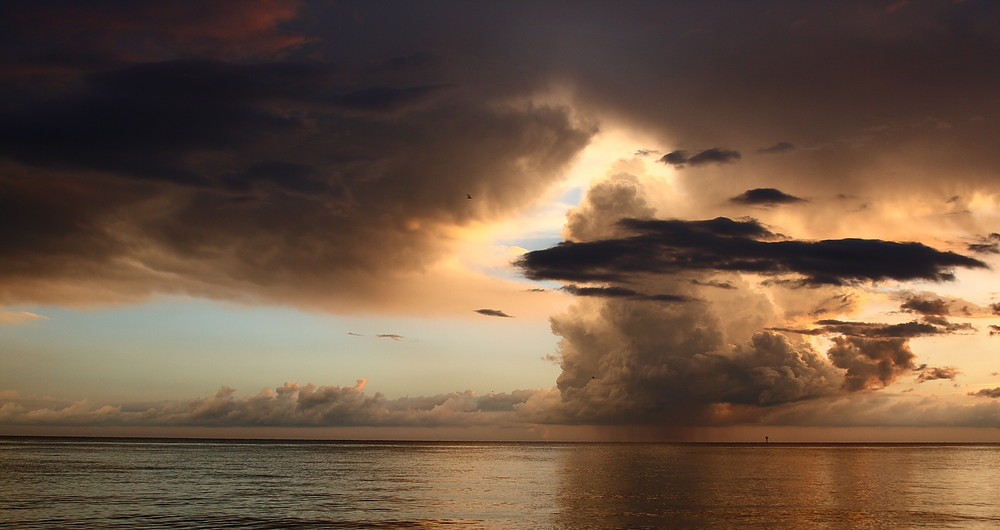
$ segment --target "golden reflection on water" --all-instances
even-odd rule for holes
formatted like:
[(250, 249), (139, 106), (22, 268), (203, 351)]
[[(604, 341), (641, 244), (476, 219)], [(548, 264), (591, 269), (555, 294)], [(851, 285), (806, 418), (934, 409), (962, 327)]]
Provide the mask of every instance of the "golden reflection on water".
[(598, 444), (578, 446), (562, 455), (556, 498), (560, 504), (554, 519), (557, 527), (569, 528), (603, 527), (610, 528), (728, 526), (774, 526), (806, 528), (844, 528), (980, 526), (1000, 525), (999, 480), (995, 470), (1000, 469), (1000, 452), (997, 447), (882, 445), (669, 445), (643, 444), (608, 446)]

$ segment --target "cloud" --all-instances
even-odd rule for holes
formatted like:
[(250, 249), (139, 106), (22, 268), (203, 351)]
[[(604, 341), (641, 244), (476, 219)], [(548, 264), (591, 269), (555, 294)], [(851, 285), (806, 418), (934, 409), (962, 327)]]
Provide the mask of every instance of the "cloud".
[(976, 242), (967, 244), (967, 247), (969, 251), (985, 254), (996, 254), (1000, 253), (1000, 234), (994, 232), (985, 237), (976, 235), (974, 238)]
[(390, 339), (394, 341), (398, 341), (404, 338), (406, 338), (401, 335), (395, 334), (377, 334), (376, 337), (379, 338), (386, 338)]
[(620, 234), (621, 228), (618, 221), (624, 217), (651, 218), (655, 211), (646, 201), (644, 187), (637, 176), (626, 172), (615, 172), (607, 178), (592, 185), (587, 191), (584, 198), (578, 206), (567, 213), (565, 233), (568, 240), (581, 241), (601, 239)]
[(964, 331), (974, 331), (970, 324), (952, 324), (946, 321), (939, 321), (935, 323), (914, 321), (896, 324), (891, 324), (868, 322), (856, 322), (827, 319), (815, 322), (821, 327), (808, 329), (772, 328), (772, 330), (793, 333), (798, 333), (808, 335), (831, 334), (837, 334), (854, 337), (883, 338), (910, 338), (922, 336), (948, 334)]
[(793, 143), (789, 142), (779, 142), (775, 144), (767, 147), (763, 147), (756, 150), (756, 153), (761, 154), (778, 154), (792, 151), (796, 149), (796, 147)]
[(0, 325), (23, 325), (31, 322), (49, 320), (51, 318), (31, 312), (19, 311), (0, 311)]
[(915, 296), (911, 296), (904, 301), (900, 306), (903, 311), (920, 313), (925, 315), (944, 316), (949, 314), (949, 303), (941, 298), (930, 299), (920, 298)]
[[(917, 369), (906, 337), (951, 326), (944, 318), (986, 311), (923, 294), (901, 310), (922, 314), (921, 321), (894, 325), (852, 320), (871, 282), (950, 281), (956, 268), (984, 269), (985, 262), (934, 248), (963, 234), (969, 250), (989, 259), (996, 249), (994, 208), (1000, 189), (994, 175), (999, 164), (997, 5), (987, 2), (921, 2), (893, 11), (869, 4), (681, 2), (589, 3), (570, 11), (551, 3), (450, 4), (437, 8), (302, 1), (96, 4), (41, 0), (0, 7), (0, 95), (0, 304), (134, 302), (159, 292), (345, 312), (398, 309), (410, 300), (437, 305), (446, 295), (429, 273), (453, 251), (455, 231), (510, 217), (544, 196), (602, 127), (617, 126), (678, 146), (732, 146), (664, 155), (665, 165), (699, 167), (658, 181), (626, 169), (595, 185), (567, 218), (563, 245), (527, 254), (520, 265), (528, 276), (633, 293), (677, 293), (699, 303), (655, 304), (625, 296), (580, 296), (551, 322), (562, 340), (560, 390), (534, 393), (518, 404), (521, 417), (571, 422), (660, 421), (666, 424), (748, 421), (866, 425), (877, 423), (997, 424), (997, 404), (965, 408), (849, 390), (880, 388)], [(347, 421), (349, 411), (296, 415), (302, 387), (262, 398), (258, 409), (230, 393), (177, 406), (179, 420), (204, 405), (206, 422), (232, 410), (234, 421)], [(734, 192), (764, 185), (826, 197), (849, 195), (854, 203), (811, 201), (808, 215), (789, 209), (760, 209), (761, 220), (710, 219)], [(304, 393), (308, 410), (352, 402), (358, 421), (379, 422), (380, 401), (359, 391), (317, 386)], [(466, 419), (502, 403), (459, 394), (413, 402), (414, 417), (447, 416)], [(112, 408), (65, 405), (37, 417), (124, 418)], [(824, 353), (795, 328), (822, 315), (828, 323), (815, 325), (841, 342)], [(795, 155), (739, 157), (764, 139), (783, 140), (756, 153)], [(948, 316), (930, 302), (947, 301)]]
[(1000, 387), (995, 388), (985, 388), (978, 391), (969, 393), (970, 396), (975, 396), (993, 398), (1000, 398)]
[(500, 310), (492, 309), (479, 309), (474, 312), (484, 315), (496, 317), (509, 318), (513, 317)]
[(728, 282), (709, 281), (705, 281), (697, 279), (693, 279), (689, 281), (695, 285), (713, 287), (723, 289), (737, 289), (734, 285)]
[(232, 387), (222, 387), (214, 396), (159, 404), (153, 406), (93, 405), (87, 402), (62, 403), (49, 400), (30, 400), (14, 396), (0, 401), (0, 422), (7, 425), (88, 425), (256, 427), (266, 426), (285, 427), (352, 426), (464, 427), (481, 425), (500, 426), (518, 424), (517, 409), (539, 391), (526, 390), (480, 396), (471, 391), (457, 392), (412, 398), (387, 399), (381, 393), (369, 394), (364, 391), (366, 380), (361, 379), (352, 387), (322, 386), (287, 382), (280, 386), (262, 389), (258, 394), (238, 397)]
[[(517, 390), (507, 393), (480, 395), (467, 391), (409, 398), (389, 399), (380, 394), (368, 394), (364, 389), (365, 381), (360, 379), (358, 385), (342, 387), (292, 383), (266, 388), (255, 394), (240, 397), (232, 387), (223, 387), (213, 396), (152, 404), (124, 404), (108, 405), (83, 401), (70, 402), (25, 396), (12, 392), (0, 392), (0, 423), (11, 426), (254, 427), (326, 427), (349, 426), (382, 427), (525, 427), (554, 419), (551, 410), (559, 409), (563, 420), (571, 419), (558, 391), (553, 389)], [(934, 398), (909, 399), (871, 392), (849, 394), (832, 394), (760, 408), (749, 414), (747, 406), (707, 407), (710, 416), (703, 418), (704, 423), (726, 425), (751, 419), (755, 425), (853, 426), (995, 427), (1000, 418), (1000, 407), (995, 402), (968, 406), (945, 402)], [(785, 394), (768, 395), (765, 399), (786, 398), (802, 392), (795, 384), (780, 388)], [(983, 389), (968, 395), (980, 397), (1000, 397), (996, 389)], [(764, 370), (758, 375), (765, 381), (775, 373)], [(810, 381), (806, 372), (797, 381), (803, 383)], [(784, 379), (792, 384), (797, 379)]]
[[(843, 318), (823, 318), (804, 328), (798, 322), (823, 315), (837, 316), (859, 312), (866, 291), (880, 291), (880, 281), (952, 280), (952, 267), (985, 268), (984, 262), (917, 243), (869, 239), (811, 240), (790, 238), (754, 219), (662, 220), (650, 215), (647, 188), (635, 179), (612, 173), (606, 181), (594, 183), (595, 197), (617, 199), (585, 201), (567, 215), (566, 241), (552, 248), (526, 253), (518, 264), (529, 278), (567, 282), (562, 289), (578, 296), (568, 310), (551, 318), (553, 332), (561, 338), (555, 359), (562, 369), (557, 381), (558, 400), (529, 401), (523, 410), (538, 422), (595, 424), (714, 425), (795, 421), (824, 423), (826, 419), (805, 420), (794, 411), (818, 409), (830, 403), (864, 403), (868, 393), (881, 391), (911, 374), (919, 382), (955, 378), (957, 367), (929, 367), (918, 363), (909, 339), (974, 331), (970, 324), (948, 322), (944, 308), (963, 316), (978, 314), (975, 305), (956, 298), (904, 290), (898, 296), (907, 311), (921, 312), (923, 319), (900, 323), (866, 322)], [(700, 302), (683, 304), (648, 304), (643, 296), (658, 292), (674, 293)], [(643, 211), (643, 218), (627, 217), (615, 222), (613, 213)], [(830, 422), (855, 422), (839, 410), (831, 415)], [(826, 335), (822, 343), (810, 337)]]
[(618, 225), (633, 234), (628, 237), (582, 242), (566, 241), (552, 248), (527, 253), (517, 263), (529, 278), (586, 282), (619, 281), (630, 274), (674, 274), (685, 271), (728, 271), (775, 275), (797, 275), (804, 284), (842, 285), (860, 281), (905, 280), (922, 279), (936, 281), (952, 280), (954, 267), (987, 268), (983, 262), (951, 252), (943, 252), (916, 242), (903, 243), (873, 239), (848, 239), (813, 241), (781, 240), (755, 220), (738, 221), (720, 217), (715, 219), (700, 221), (622, 219)]
[(779, 204), (787, 204), (801, 202), (806, 202), (805, 200), (785, 193), (773, 188), (756, 188), (747, 191), (737, 196), (731, 198), (730, 202), (741, 204), (771, 206)]
[(916, 368), (914, 364), (915, 355), (910, 348), (905, 338), (876, 339), (857, 337), (833, 337), (833, 344), (827, 355), (835, 366), (846, 370), (842, 387), (849, 391), (853, 391), (882, 388), (892, 383), (897, 377)]
[(697, 166), (711, 164), (721, 164), (732, 163), (740, 159), (741, 155), (738, 151), (720, 148), (711, 148), (699, 152), (689, 157), (686, 151), (680, 150), (673, 151), (660, 158), (660, 162), (677, 167), (683, 167), (686, 165)]
[(625, 298), (635, 300), (660, 301), (663, 302), (687, 302), (694, 300), (686, 295), (669, 294), (646, 294), (622, 287), (617, 286), (609, 287), (582, 287), (571, 284), (562, 287), (561, 289), (576, 296), (598, 297), (609, 298)]
[(769, 407), (837, 392), (838, 378), (834, 367), (806, 345), (795, 346), (783, 335), (764, 331), (755, 334), (747, 343), (727, 352), (709, 309), (705, 304), (650, 304), (613, 298), (602, 300), (599, 312), (584, 311), (581, 307), (552, 318), (553, 331), (560, 336), (559, 355), (562, 372), (557, 381), (561, 402), (547, 410), (548, 421), (571, 423), (649, 423), (675, 425), (696, 424), (707, 421), (720, 403), (751, 407)]
[(927, 368), (920, 370), (917, 379), (918, 384), (928, 381), (945, 379), (946, 380), (954, 380), (960, 372), (957, 367), (949, 366), (937, 367)]
[[(409, 78), (390, 85), (393, 74), (372, 74), (366, 65), (339, 65), (319, 57), (268, 56), (236, 61), (221, 57), (130, 62), (82, 72), (57, 93), (23, 91), (0, 114), (0, 238), (6, 250), (0, 260), (0, 303), (135, 302), (157, 293), (178, 293), (218, 299), (289, 304), (324, 309), (400, 307), (402, 299), (413, 300), (411, 275), (427, 270), (449, 253), (451, 229), (496, 219), (529, 205), (558, 178), (595, 131), (576, 121), (567, 107), (511, 103), (507, 94), (474, 94), (415, 64)], [(479, 200), (465, 201), (465, 193), (473, 193)]]
[(298, 16), (303, 6), (301, 0), (272, 0), (250, 4), (236, 0), (222, 0), (209, 3), (178, 3), (161, 0), (140, 3), (120, 2), (104, 7), (61, 1), (42, 1), (27, 5), (7, 5), (0, 10), (0, 27), (18, 46), (0, 47), (0, 60), (6, 74), (23, 78), (64, 75), (85, 70), (132, 62), (157, 62), (183, 57), (192, 57), (237, 60), (258, 56), (282, 56), (310, 40), (304, 34), (288, 29), (285, 24)]

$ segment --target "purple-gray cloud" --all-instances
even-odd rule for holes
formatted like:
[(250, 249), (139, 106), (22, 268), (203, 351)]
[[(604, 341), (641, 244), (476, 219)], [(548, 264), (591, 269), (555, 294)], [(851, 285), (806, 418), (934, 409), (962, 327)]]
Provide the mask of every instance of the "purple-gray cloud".
[(477, 313), (487, 316), (499, 317), (506, 318), (512, 318), (512, 315), (507, 314), (503, 311), (494, 309), (489, 309), (483, 308), (485, 309), (480, 309), (474, 311)]

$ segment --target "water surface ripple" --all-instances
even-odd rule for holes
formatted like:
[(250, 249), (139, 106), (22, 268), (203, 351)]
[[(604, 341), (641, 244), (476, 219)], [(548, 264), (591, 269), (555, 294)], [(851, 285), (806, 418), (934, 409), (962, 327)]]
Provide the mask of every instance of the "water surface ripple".
[(15, 528), (547, 528), (778, 527), (825, 528), (1000, 527), (1000, 444), (627, 444), (384, 442), (313, 442), (19, 438), (0, 438), (0, 526)]

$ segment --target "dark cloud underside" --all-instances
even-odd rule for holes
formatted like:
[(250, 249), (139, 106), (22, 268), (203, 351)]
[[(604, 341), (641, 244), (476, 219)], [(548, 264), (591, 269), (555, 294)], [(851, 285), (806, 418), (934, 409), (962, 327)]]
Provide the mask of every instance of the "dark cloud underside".
[[(193, 7), (164, 2), (121, 6), (122, 14), (80, 5), (41, 2), (8, 11), (7, 22), (34, 23), (43, 34), (60, 24), (84, 29), (45, 44), (71, 62), (73, 47), (102, 58), (60, 69), (55, 87), (50, 70), (18, 70), (1, 80), (0, 135), (0, 303), (138, 299), (157, 292), (179, 292), (208, 297), (314, 305), (368, 303), (391, 296), (393, 278), (426, 267), (444, 253), (447, 227), (494, 219), (530, 204), (587, 143), (594, 129), (576, 124), (565, 107), (510, 104), (510, 93), (471, 90), (469, 80), (441, 71), (433, 60), (402, 61), (400, 49), (338, 62), (317, 37), (308, 53), (299, 53), (305, 38), (280, 39), (278, 24), (294, 19), (303, 2), (273, 2), (267, 9), (230, 2)], [(272, 46), (234, 45), (244, 28), (230, 28), (217, 19), (258, 24), (258, 36), (273, 35)], [(80, 18), (75, 27), (59, 15), (47, 20), (37, 16), (60, 4)], [(155, 51), (141, 35), (174, 34)], [(9, 40), (0, 42), (0, 60), (13, 60)], [(116, 45), (104, 38), (112, 34), (125, 39)], [(186, 27), (192, 20), (204, 20), (206, 26)]]
[(755, 221), (734, 221), (724, 217), (707, 221), (651, 220), (623, 219), (619, 224), (636, 235), (629, 237), (582, 242), (564, 242), (553, 248), (526, 253), (517, 263), (529, 278), (586, 282), (619, 281), (633, 274), (671, 274), (687, 271), (730, 271), (765, 274), (790, 274), (800, 276), (804, 283), (840, 285), (859, 281), (906, 280), (918, 279), (940, 281), (953, 279), (953, 267), (986, 268), (983, 262), (951, 252), (942, 252), (915, 242), (904, 243), (869, 239), (848, 239), (815, 241), (775, 240), (776, 236)]
[(788, 204), (802, 202), (806, 200), (785, 193), (775, 188), (756, 188), (747, 191), (737, 196), (731, 198), (730, 202), (742, 204), (755, 205), (763, 205), (768, 206), (780, 204)]
[(505, 318), (512, 318), (512, 315), (507, 314), (503, 311), (494, 309), (479, 309), (474, 311), (482, 315)]
[(710, 164), (723, 164), (732, 163), (737, 161), (742, 157), (738, 151), (721, 148), (710, 148), (689, 156), (686, 151), (680, 150), (670, 152), (660, 158), (660, 162), (677, 167), (682, 167), (686, 165), (694, 166), (698, 166)]
[(784, 328), (771, 328), (777, 331), (809, 335), (834, 334), (857, 337), (882, 338), (909, 338), (922, 336), (947, 334), (974, 331), (973, 327), (968, 324), (953, 324), (946, 321), (940, 321), (936, 325), (929, 322), (920, 322), (914, 321), (897, 324), (890, 324), (866, 322), (857, 322), (833, 320), (821, 320), (816, 322), (819, 327), (810, 329), (800, 330)]
[(692, 298), (684, 295), (670, 294), (645, 294), (626, 288), (618, 286), (606, 287), (583, 287), (570, 284), (561, 289), (576, 296), (607, 298), (623, 298), (637, 300), (642, 300), (668, 302), (685, 302), (692, 301)]

